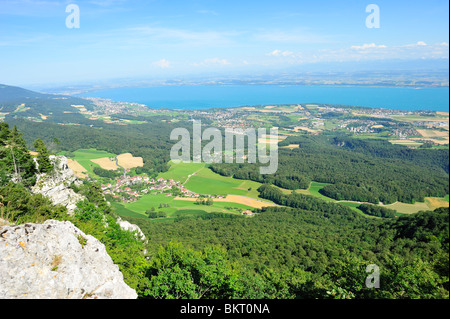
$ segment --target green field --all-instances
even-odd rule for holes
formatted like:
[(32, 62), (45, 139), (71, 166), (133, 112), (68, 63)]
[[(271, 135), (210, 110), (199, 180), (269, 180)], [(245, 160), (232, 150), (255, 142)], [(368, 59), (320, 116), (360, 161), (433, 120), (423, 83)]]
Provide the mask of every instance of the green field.
[[(203, 210), (197, 206), (196, 209), (188, 209), (172, 210), (168, 210), (167, 208), (159, 210), (166, 212), (167, 216), (166, 218), (160, 218), (152, 219), (152, 222), (173, 222), (176, 218), (181, 216), (190, 217), (194, 217), (204, 215), (208, 213), (207, 211)], [(135, 218), (146, 218), (145, 214), (137, 213), (124, 207), (124, 204), (116, 203), (112, 203), (112, 205), (115, 209), (118, 214), (125, 217), (129, 216)]]
[(311, 195), (318, 197), (326, 201), (336, 201), (333, 199), (323, 195), (319, 192), (324, 186), (329, 185), (328, 183), (324, 183), (314, 182), (315, 181), (311, 182), (310, 186), (308, 190)]
[[(329, 185), (328, 183), (321, 183), (312, 181), (308, 189), (299, 189), (295, 192), (300, 193), (306, 195), (311, 195), (319, 198), (323, 200), (328, 201), (336, 202), (337, 201), (333, 199), (323, 195), (319, 192), (324, 186)], [(286, 194), (287, 190), (285, 190)]]
[(346, 206), (364, 216), (368, 218), (382, 218), (380, 217), (372, 216), (364, 213), (364, 212), (357, 208), (357, 207), (361, 205), (361, 204), (357, 202), (346, 201), (342, 201), (338, 203), (345, 206)]
[(81, 165), (85, 168), (90, 176), (96, 176), (93, 171), (94, 166), (95, 167), (99, 167), (101, 166), (93, 162), (90, 160), (95, 159), (107, 157), (114, 157), (117, 155), (116, 154), (105, 152), (107, 151), (101, 151), (94, 149), (81, 149), (74, 152), (74, 156), (73, 159), (75, 160)]
[(207, 167), (205, 163), (171, 163), (171, 167), (167, 172), (159, 174), (158, 176), (167, 179), (173, 179), (182, 183), (185, 183), (186, 188), (192, 191), (200, 194), (217, 195), (239, 195), (246, 196), (257, 199), (259, 194), (257, 190), (262, 184), (248, 180), (240, 180), (229, 177), (222, 176), (213, 172)]
[(204, 167), (191, 177), (185, 186), (190, 190), (201, 194), (222, 195), (240, 195), (254, 198), (258, 198), (258, 193), (256, 190), (262, 185), (259, 183), (247, 180), (240, 180), (229, 177), (222, 176), (213, 172), (208, 167)]
[[(167, 218), (173, 219), (177, 217), (181, 214), (185, 216), (192, 216), (200, 214), (199, 211), (203, 214), (214, 212), (237, 214), (241, 214), (243, 210), (252, 209), (251, 207), (242, 204), (225, 202), (214, 202), (212, 206), (202, 205), (197, 205), (195, 201), (175, 200), (175, 197), (171, 196), (166, 196), (166, 194), (149, 194), (144, 196), (139, 200), (132, 203), (125, 203), (121, 204), (117, 203), (112, 203), (119, 215), (143, 218), (147, 218), (145, 212), (153, 207), (154, 207), (156, 211), (166, 212)], [(161, 203), (169, 206), (160, 208)]]
[(168, 163), (171, 165), (168, 171), (163, 173), (160, 173), (157, 178), (172, 179), (176, 181), (180, 181), (181, 183), (185, 183), (185, 182), (189, 176), (190, 175), (205, 167), (205, 163), (178, 163), (176, 164), (172, 162)]
[(121, 216), (127, 216), (135, 218), (142, 218), (143, 216), (142, 214), (135, 212), (124, 207), (123, 204), (116, 202), (111, 202), (111, 206), (115, 209), (115, 212)]

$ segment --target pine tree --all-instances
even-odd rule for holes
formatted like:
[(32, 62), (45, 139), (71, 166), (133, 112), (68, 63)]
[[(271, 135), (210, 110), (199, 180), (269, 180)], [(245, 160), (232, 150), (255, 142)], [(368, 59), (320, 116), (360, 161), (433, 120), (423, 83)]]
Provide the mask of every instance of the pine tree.
[(1, 178), (0, 182), (3, 184), (9, 181), (10, 179), (15, 182), (23, 183), (28, 186), (33, 185), (35, 181), (35, 165), (26, 145), (26, 143), (22, 136), (22, 133), (19, 133), (15, 125), (11, 131), (6, 123), (0, 126), (0, 178)]
[(47, 148), (44, 143), (41, 139), (36, 139), (34, 143), (34, 148), (35, 146), (37, 153), (38, 151), (37, 159), (39, 166), (39, 172), (44, 173), (51, 171), (53, 169), (53, 165), (51, 163), (49, 159), (50, 154)]
[(9, 181), (8, 176), (7, 150), (6, 146), (9, 138), (10, 133), (8, 124), (4, 122), (0, 123), (0, 186), (5, 184)]

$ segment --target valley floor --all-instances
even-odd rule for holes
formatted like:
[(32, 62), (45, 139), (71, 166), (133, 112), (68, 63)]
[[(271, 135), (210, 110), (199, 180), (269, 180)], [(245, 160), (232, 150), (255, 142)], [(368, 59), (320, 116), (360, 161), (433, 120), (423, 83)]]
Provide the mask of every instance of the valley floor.
[[(92, 149), (90, 150), (79, 150), (75, 152), (75, 158), (70, 160), (69, 165), (77, 174), (79, 178), (84, 178), (88, 175), (101, 180), (105, 183), (105, 194), (116, 194), (110, 190), (114, 187), (111, 183), (129, 181), (137, 179), (150, 185), (157, 185), (149, 188), (142, 188), (145, 192), (134, 191), (129, 188), (122, 188), (132, 197), (123, 198), (112, 203), (120, 215), (145, 218), (149, 210), (164, 212), (164, 221), (171, 221), (178, 216), (189, 216), (202, 215), (214, 212), (238, 214), (277, 205), (269, 200), (261, 199), (257, 190), (262, 184), (248, 180), (240, 180), (229, 177), (222, 176), (212, 171), (203, 163), (181, 163), (177, 164), (171, 163), (170, 169), (166, 172), (159, 174), (155, 180), (150, 183), (148, 178), (137, 175), (131, 176), (127, 174), (127, 179), (119, 178), (109, 181), (95, 175), (93, 168), (97, 166), (109, 168), (106, 158), (117, 159), (117, 155)], [(424, 202), (418, 202), (411, 204), (398, 202), (383, 206), (397, 211), (398, 215), (416, 213), (420, 211), (431, 210), (441, 207), (449, 207), (448, 196), (444, 198), (427, 197)], [(320, 194), (320, 190), (328, 184), (312, 181), (308, 189), (294, 190), (299, 193), (316, 197), (325, 201), (339, 203), (348, 207), (372, 219), (357, 208), (362, 202), (350, 201), (338, 201)], [(199, 204), (198, 198), (203, 197), (212, 199), (211, 205)], [(184, 192), (173, 194), (170, 190), (174, 184)], [(289, 194), (293, 191), (280, 188), (284, 194)], [(165, 186), (158, 184), (159, 180)], [(132, 170), (127, 173), (133, 175)], [(157, 218), (159, 222), (162, 218)]]

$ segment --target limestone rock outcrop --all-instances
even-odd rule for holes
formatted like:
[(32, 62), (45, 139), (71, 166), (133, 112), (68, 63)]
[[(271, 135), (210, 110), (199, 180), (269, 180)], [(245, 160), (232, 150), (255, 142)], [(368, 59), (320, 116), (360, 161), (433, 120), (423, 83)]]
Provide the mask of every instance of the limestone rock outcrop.
[(92, 236), (85, 234), (71, 223), (52, 220), (48, 220), (42, 224), (35, 224), (29, 223), (21, 225), (0, 227), (0, 298), (15, 299), (24, 299), (28, 298), (37, 299), (77, 299), (88, 298), (111, 299), (137, 299), (137, 293), (124, 282), (123, 275), (107, 253), (104, 245)]
[(140, 240), (145, 242), (146, 241), (146, 237), (142, 231), (138, 226), (127, 221), (122, 220), (120, 217), (117, 220), (117, 222), (121, 228), (121, 229), (126, 230), (132, 232), (136, 232), (136, 238)]
[(70, 186), (73, 183), (79, 183), (79, 182), (73, 172), (68, 166), (68, 159), (64, 156), (57, 156), (51, 155), (49, 158), (55, 169), (51, 173), (38, 174), (36, 183), (31, 190), (33, 194), (41, 194), (47, 197), (56, 205), (60, 204), (66, 207), (69, 214), (73, 213), (76, 207), (77, 202), (84, 199), (82, 195), (76, 193)]

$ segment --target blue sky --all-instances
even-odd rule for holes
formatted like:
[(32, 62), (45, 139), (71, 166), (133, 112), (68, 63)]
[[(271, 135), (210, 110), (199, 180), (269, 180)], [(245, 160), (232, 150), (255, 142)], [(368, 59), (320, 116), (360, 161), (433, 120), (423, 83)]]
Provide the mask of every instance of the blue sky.
[[(255, 72), (275, 72), (292, 68), (300, 69), (326, 63), (331, 67), (340, 63), (430, 60), (443, 59), (448, 62), (448, 0), (412, 1), (347, 0), (343, 1), (239, 0), (104, 0), (66, 1), (44, 0), (0, 0), (0, 83), (19, 85), (43, 83), (65, 83), (102, 80), (125, 77), (171, 77), (211, 73), (220, 74), (251, 74)], [(66, 6), (74, 3), (80, 8), (80, 29), (66, 28)], [(380, 28), (366, 28), (366, 6), (373, 3), (380, 7)]]

